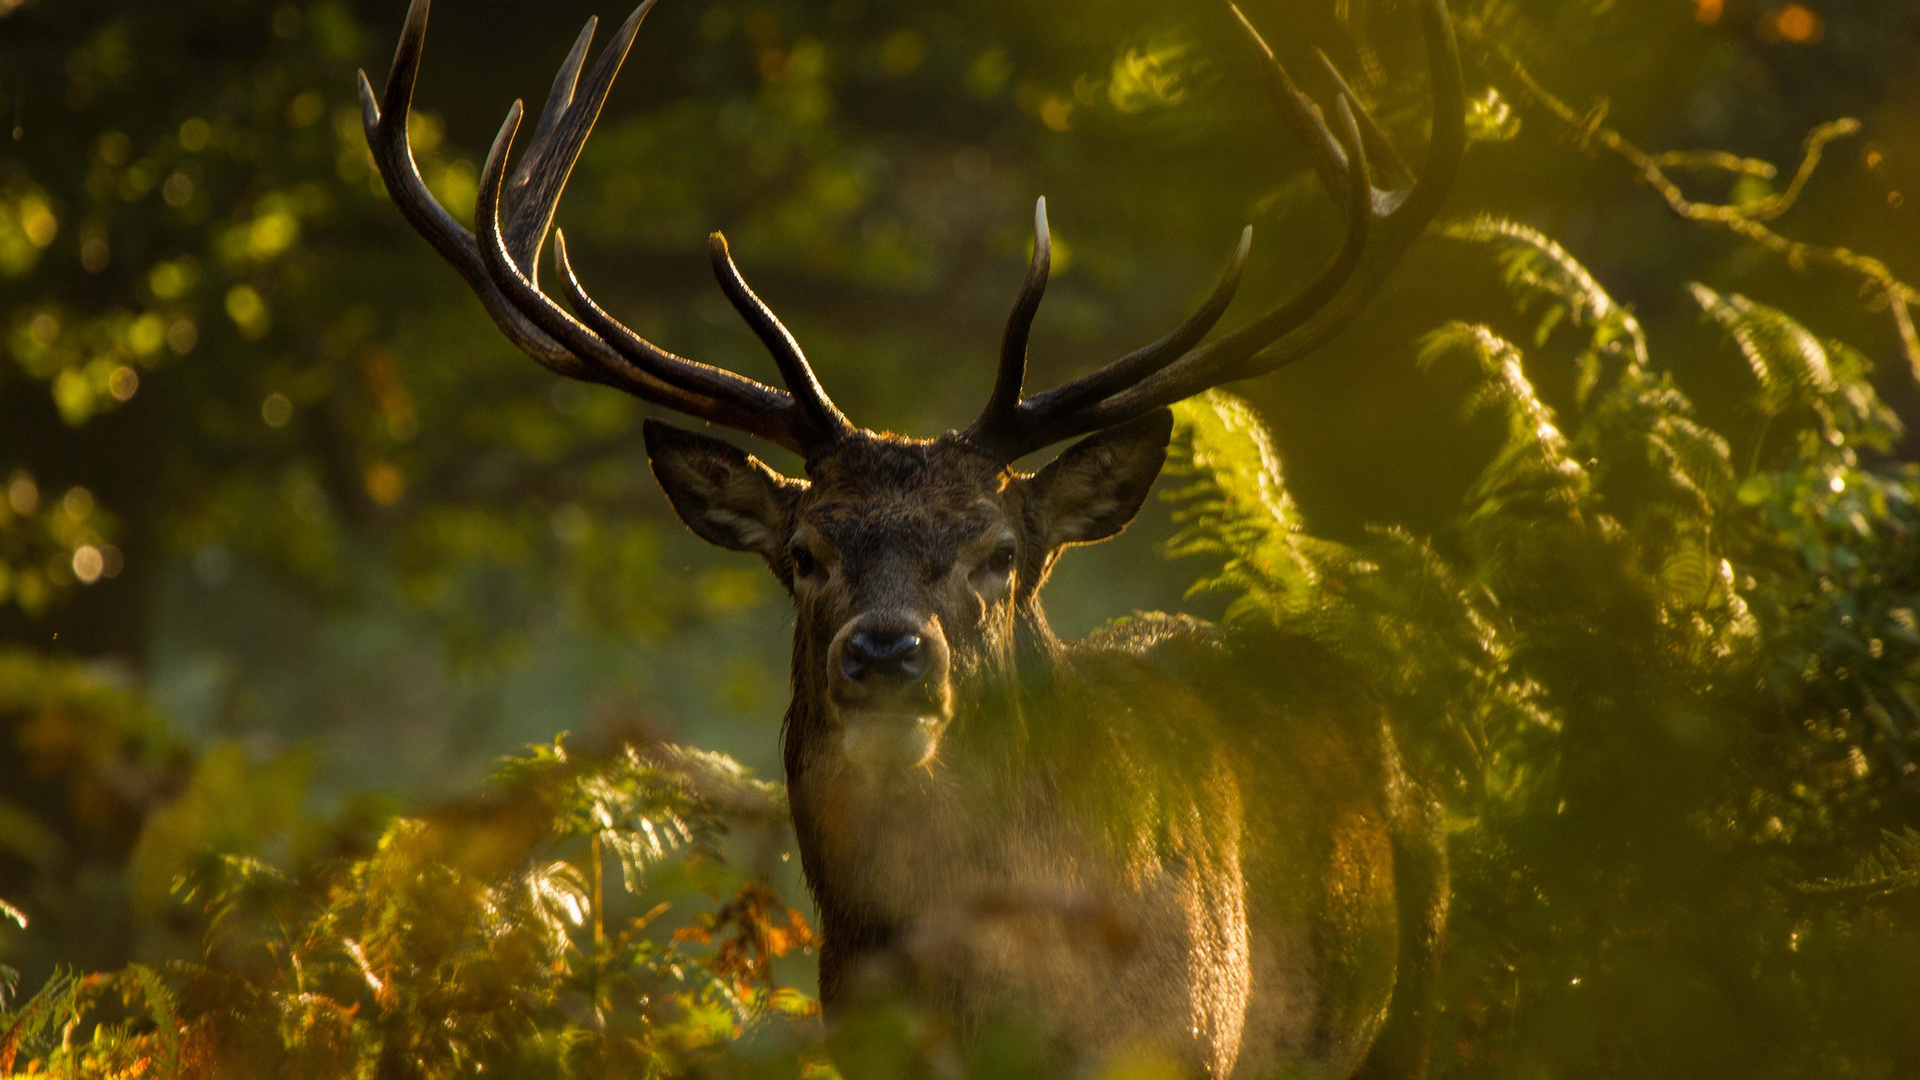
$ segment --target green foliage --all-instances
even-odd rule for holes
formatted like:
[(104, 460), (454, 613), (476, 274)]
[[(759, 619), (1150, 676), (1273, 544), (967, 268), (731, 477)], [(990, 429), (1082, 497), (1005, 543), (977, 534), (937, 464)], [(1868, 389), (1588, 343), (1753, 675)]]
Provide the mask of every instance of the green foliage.
[(1850, 873), (1838, 878), (1821, 880), (1808, 886), (1809, 891), (1855, 894), (1872, 901), (1883, 901), (1920, 887), (1920, 833), (1910, 826), (1898, 832), (1886, 831), (1881, 849), (1864, 857)]
[(38, 616), (68, 597), (77, 586), (117, 576), (123, 565), (123, 553), (105, 539), (118, 531), (113, 515), (98, 506), (93, 493), (84, 487), (73, 486), (57, 499), (44, 497), (32, 473), (20, 468), (12, 473), (0, 494), (0, 604), (11, 604), (27, 615)]
[[(181, 897), (206, 912), (208, 924), (202, 959), (158, 970), (137, 964), (107, 975), (58, 976), (0, 1018), (0, 1072), (43, 1070), (61, 1076), (451, 1076), (483, 1071), (529, 1076), (656, 1076), (714, 1063), (719, 1053), (751, 1033), (758, 1049), (733, 1059), (743, 1069), (756, 1060), (784, 1061), (790, 1076), (808, 1060), (813, 999), (776, 981), (773, 961), (812, 945), (808, 923), (760, 878), (725, 861), (726, 839), (778, 838), (784, 825), (784, 794), (722, 756), (665, 746), (582, 760), (557, 741), (504, 762), (485, 797), (426, 817), (393, 817), (363, 855), (308, 857), (283, 868), (244, 853), (209, 856), (179, 881)], [(660, 916), (689, 903), (689, 893), (716, 905), (681, 916), (671, 933)], [(622, 863), (621, 889), (611, 899), (604, 892), (608, 850)]]
[[(1699, 424), (1670, 375), (1653, 368), (1636, 323), (1566, 251), (1532, 230), (1484, 218), (1449, 234), (1493, 245), (1517, 304), (1547, 311), (1539, 340), (1563, 322), (1588, 333), (1574, 413), (1565, 420), (1535, 391), (1521, 350), (1484, 326), (1450, 323), (1425, 339), (1422, 367), (1466, 366), (1466, 415), (1495, 414), (1503, 435), (1448, 526), (1428, 541), (1389, 528), (1348, 547), (1309, 540), (1273, 466), (1271, 445), (1240, 404), (1215, 395), (1179, 409), (1187, 484), (1174, 492), (1184, 530), (1169, 554), (1210, 556), (1224, 566), (1204, 583), (1233, 593), (1229, 619), (1264, 621), (1314, 634), (1361, 661), (1393, 703), (1402, 733), (1430, 779), (1453, 791), (1459, 861), (1438, 1075), (1516, 1075), (1630, 1052), (1656, 1074), (1705, 1065), (1681, 1032), (1706, 1039), (1722, 1070), (1828, 1074), (1864, 1068), (1913, 1035), (1898, 1011), (1862, 1007), (1860, 995), (1907, 991), (1920, 956), (1920, 925), (1889, 901), (1914, 885), (1915, 834), (1895, 825), (1920, 810), (1913, 754), (1920, 749), (1920, 655), (1913, 631), (1920, 469), (1865, 460), (1899, 433), (1856, 352), (1819, 340), (1782, 312), (1693, 288), (1755, 372), (1754, 413), (1794, 428), (1753, 451), (1756, 467), (1737, 483), (1727, 440)], [(1858, 992), (1821, 981), (1829, 965), (1854, 965)], [(1754, 987), (1742, 964), (1770, 974)]]
[[(759, 568), (691, 545), (646, 476), (634, 402), (553, 379), (505, 346), (455, 277), (402, 224), (368, 168), (351, 76), (385, 70), (403, 1), (0, 2), (0, 421), (0, 962), (11, 966), (0, 1068), (149, 1076), (234, 1062), (249, 1075), (437, 1070), (547, 1075), (816, 1068), (818, 1054), (759, 1018), (806, 1002), (774, 984), (768, 959), (805, 942), (798, 916), (757, 882), (778, 851), (767, 790), (693, 754), (520, 755), (471, 801), (432, 811), (504, 749), (563, 727), (661, 730), (770, 761), (786, 661), (776, 587)], [(1168, 567), (1114, 546), (1069, 557), (1049, 593), (1061, 624), (1174, 601), (1204, 558), (1196, 603), (1309, 631), (1364, 668), (1392, 703), (1410, 754), (1454, 808), (1459, 870), (1439, 1074), (1900, 1075), (1920, 1045), (1912, 899), (1920, 478), (1867, 362), (1898, 347), (1823, 251), (1883, 251), (1911, 218), (1913, 102), (1885, 92), (1914, 68), (1915, 7), (1900, 0), (1820, 7), (1808, 42), (1768, 38), (1780, 10), (1665, 0), (1458, 3), (1476, 145), (1455, 200), (1512, 214), (1445, 227), (1312, 367), (1183, 406)], [(1243, 293), (1250, 303), (1312, 273), (1336, 239), (1297, 142), (1273, 126), (1220, 11), (1128, 0), (1093, 5), (673, 0), (654, 12), (561, 209), (583, 273), (617, 313), (664, 346), (769, 379), (772, 366), (705, 280), (703, 237), (720, 226), (856, 420), (925, 434), (965, 422), (985, 390), (1034, 194), (1055, 196), (1055, 276), (1032, 350), (1036, 388), (1164, 333), (1245, 220), (1263, 235)], [(469, 214), (479, 158), (510, 98), (541, 94), (591, 3), (474, 3), (438, 4), (412, 134), (426, 180), (458, 217)], [(1326, 46), (1414, 162), (1426, 122), (1418, 36), (1401, 5), (1241, 3), (1324, 102), (1305, 44)], [(1721, 201), (1825, 247), (1692, 242), (1702, 222), (1663, 219), (1646, 169), (1620, 170), (1610, 137), (1764, 150), (1845, 112), (1868, 118), (1858, 160), (1779, 180), (1767, 163), (1714, 150), (1651, 155), (1711, 214)], [(1580, 106), (1558, 120), (1491, 59), (1505, 50)], [(1453, 506), (1422, 508), (1455, 464), (1491, 445)], [(1477, 308), (1498, 279), (1525, 316), (1518, 331)], [(1424, 380), (1401, 378), (1407, 342), (1458, 313), (1423, 341)], [(1422, 400), (1459, 387), (1468, 428)], [(1291, 494), (1261, 416), (1285, 433)]]
[(0, 649), (0, 730), (7, 738), (0, 762), (0, 897), (10, 918), (0, 921), (0, 957), (39, 980), (58, 963), (116, 966), (115, 946), (132, 935), (138, 919), (129, 895), (132, 857), (148, 818), (191, 770), (191, 752), (114, 670), (54, 659), (26, 649)]

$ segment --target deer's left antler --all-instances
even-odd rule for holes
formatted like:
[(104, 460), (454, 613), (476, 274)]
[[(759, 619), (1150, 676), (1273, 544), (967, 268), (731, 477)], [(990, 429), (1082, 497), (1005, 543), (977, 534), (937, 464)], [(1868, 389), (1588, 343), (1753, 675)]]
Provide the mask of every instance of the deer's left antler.
[[(1200, 345), (1233, 298), (1252, 238), (1248, 227), (1218, 288), (1196, 314), (1166, 337), (1089, 374), (1033, 397), (1023, 397), (1027, 333), (1046, 283), (1049, 262), (1044, 200), (1037, 211), (1034, 262), (1005, 336), (996, 384), (985, 411), (964, 434), (974, 444), (1008, 462), (1053, 443), (1129, 421), (1222, 383), (1264, 374), (1308, 355), (1351, 322), (1436, 213), (1456, 175), (1466, 146), (1464, 82), (1446, 0), (1425, 0), (1422, 11), (1430, 65), (1433, 126), (1424, 167), (1412, 182), (1388, 139), (1324, 54), (1319, 56), (1335, 84), (1338, 131), (1330, 130), (1319, 106), (1298, 88), (1262, 37), (1236, 6), (1229, 5), (1258, 63), (1267, 91), (1287, 125), (1306, 141), (1320, 182), (1343, 212), (1348, 232), (1342, 247), (1307, 286), (1242, 327)], [(1376, 155), (1394, 188), (1375, 188), (1368, 154)]]

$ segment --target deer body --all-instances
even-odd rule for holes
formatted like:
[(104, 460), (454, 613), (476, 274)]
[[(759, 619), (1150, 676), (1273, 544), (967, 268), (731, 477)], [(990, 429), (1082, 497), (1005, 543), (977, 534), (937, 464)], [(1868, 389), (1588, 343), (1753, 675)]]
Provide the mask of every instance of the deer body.
[[(862, 992), (896, 992), (904, 982), (936, 1001), (962, 1030), (1025, 1022), (1058, 1059), (1095, 1065), (1143, 1057), (1176, 1063), (1195, 1076), (1350, 1076), (1381, 1028), (1394, 990), (1398, 933), (1389, 802), (1377, 743), (1367, 737), (1368, 713), (1288, 717), (1269, 707), (1231, 715), (1193, 689), (1201, 670), (1220, 668), (1225, 646), (1197, 627), (1146, 625), (1141, 639), (1110, 638), (1061, 648), (1054, 679), (1103, 682), (1106, 692), (1050, 687), (1023, 704), (1032, 724), (1052, 731), (1023, 753), (992, 747), (953, 747), (954, 761), (890, 787), (866, 786), (795, 742), (788, 749), (790, 789), (805, 862), (823, 918), (822, 995), (830, 1013), (858, 1006)], [(1153, 728), (1171, 721), (1188, 727), (1176, 770), (1158, 753)], [(1301, 732), (1234, 746), (1253, 726), (1304, 722), (1316, 729), (1309, 747)], [(1150, 784), (1166, 802), (1128, 806)]]
[[(1044, 199), (1036, 206), (1034, 259), (1002, 340), (999, 373), (984, 413), (967, 430), (921, 440), (856, 428), (830, 401), (794, 339), (744, 281), (718, 232), (709, 248), (720, 287), (774, 355), (785, 391), (677, 356), (640, 337), (595, 303), (574, 275), (556, 230), (553, 263), (566, 308), (540, 288), (537, 266), (565, 182), (647, 10), (643, 2), (583, 79), (591, 20), (561, 69), (519, 166), (507, 168), (522, 109), (514, 104), (486, 162), (471, 234), (432, 198), (412, 159), (405, 125), (426, 36), (428, 0), (413, 0), (384, 95), (361, 76), (362, 109), (373, 157), (400, 211), (466, 279), (507, 338), (550, 370), (768, 440), (803, 456), (806, 478), (787, 478), (726, 442), (649, 419), (643, 429), (653, 471), (682, 520), (707, 541), (760, 556), (794, 598), (793, 696), (783, 746), (793, 820), (822, 923), (821, 992), (832, 1034), (905, 1000), (926, 1019), (923, 1048), (943, 1075), (981, 1054), (1040, 1077), (1091, 1075), (1110, 1066), (1157, 1062), (1191, 1077), (1421, 1077), (1447, 888), (1433, 807), (1404, 776), (1384, 714), (1361, 680), (1307, 640), (1148, 615), (1082, 642), (1062, 643), (1049, 629), (1038, 593), (1064, 549), (1114, 536), (1134, 517), (1165, 461), (1173, 403), (1222, 382), (1257, 375), (1305, 356), (1353, 319), (1440, 206), (1464, 151), (1464, 89), (1444, 0), (1421, 0), (1435, 112), (1424, 169), (1416, 180), (1330, 63), (1325, 74), (1338, 90), (1333, 128), (1231, 4), (1281, 118), (1307, 143), (1313, 166), (1346, 223), (1347, 239), (1304, 290), (1232, 331), (1207, 339), (1233, 298), (1252, 236), (1249, 228), (1213, 296), (1167, 337), (1048, 392), (1024, 395), (1028, 338), (1051, 268)], [(850, 1078), (901, 1076), (903, 1063), (866, 1060), (857, 1041), (839, 1038), (835, 1056)], [(1085, 436), (1034, 475), (1013, 468), (1028, 453)]]
[[(926, 575), (924, 565), (944, 566), (969, 533), (992, 522), (993, 469), (975, 468), (977, 489), (941, 476), (943, 463), (964, 478), (969, 455), (950, 446), (878, 444), (856, 455), (854, 490), (835, 496), (830, 471), (813, 482), (852, 536), (883, 538), (873, 549), (841, 555), (845, 589), (818, 607), (802, 598), (783, 756), (803, 863), (822, 916), (821, 993), (831, 1019), (905, 994), (936, 1011), (957, 1043), (1010, 1027), (1027, 1037), (1036, 1064), (1096, 1066), (1143, 1057), (1175, 1064), (1194, 1076), (1351, 1075), (1384, 1023), (1395, 985), (1400, 921), (1393, 878), (1395, 823), (1412, 812), (1379, 712), (1359, 682), (1305, 641), (1263, 634), (1238, 641), (1197, 621), (1150, 615), (1084, 642), (1062, 643), (1051, 633), (1038, 598), (1049, 558), (1032, 559), (999, 624), (948, 638), (951, 707), (937, 753), (925, 762), (863, 762), (848, 751), (847, 722), (831, 688), (831, 644), (848, 607), (943, 630), (973, 624), (974, 589)], [(1015, 499), (1003, 512), (1043, 542), (1046, 511)], [(919, 559), (900, 559), (888, 525), (920, 539)], [(889, 470), (870, 459), (894, 454), (910, 460)], [(878, 476), (898, 477), (898, 491), (874, 490)]]

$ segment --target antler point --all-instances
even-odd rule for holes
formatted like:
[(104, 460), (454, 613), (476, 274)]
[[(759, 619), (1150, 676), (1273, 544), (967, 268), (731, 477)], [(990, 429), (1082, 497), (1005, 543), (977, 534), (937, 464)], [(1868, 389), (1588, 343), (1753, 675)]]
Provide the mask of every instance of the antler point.
[(431, 0), (413, 0), (409, 7), (404, 25), (403, 34), (423, 33), (430, 9)]
[(368, 130), (371, 140), (371, 130), (380, 123), (381, 115), (378, 96), (371, 84), (370, 79), (363, 68), (357, 72), (357, 87), (363, 114), (363, 121)]
[(640, 23), (650, 11), (658, 0), (643, 0), (630, 15), (622, 28), (622, 34), (626, 35), (636, 32)]

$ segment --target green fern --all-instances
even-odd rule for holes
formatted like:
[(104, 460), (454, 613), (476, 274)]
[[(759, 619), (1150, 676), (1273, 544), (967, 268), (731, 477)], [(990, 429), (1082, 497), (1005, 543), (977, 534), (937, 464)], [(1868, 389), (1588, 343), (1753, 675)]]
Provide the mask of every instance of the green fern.
[(1820, 879), (1803, 887), (1807, 892), (1846, 894), (1876, 902), (1920, 888), (1920, 830), (1907, 826), (1896, 832), (1891, 830), (1885, 831), (1880, 848), (1862, 858), (1850, 872), (1842, 877)]
[(1765, 415), (1776, 416), (1794, 406), (1823, 407), (1837, 388), (1826, 349), (1812, 333), (1784, 313), (1735, 293), (1722, 295), (1697, 282), (1688, 287), (1705, 314), (1725, 330), (1746, 358), (1760, 389), (1755, 403)]
[(1175, 405), (1176, 433), (1166, 474), (1180, 483), (1162, 489), (1162, 498), (1179, 505), (1173, 517), (1179, 528), (1162, 549), (1167, 558), (1206, 556), (1219, 560), (1219, 570), (1199, 578), (1189, 592), (1235, 593), (1228, 610), (1230, 620), (1292, 609), (1314, 591), (1318, 575), (1307, 550), (1317, 545), (1303, 533), (1298, 510), (1284, 486), (1279, 459), (1264, 426), (1248, 403), (1216, 389)]
[(1482, 472), (1469, 497), (1473, 504), (1470, 516), (1484, 518), (1536, 505), (1555, 508), (1555, 512), (1575, 512), (1591, 487), (1586, 468), (1570, 455), (1570, 446), (1552, 409), (1543, 403), (1525, 374), (1520, 350), (1483, 325), (1451, 322), (1429, 333), (1422, 341), (1416, 364), (1426, 372), (1447, 358), (1463, 357), (1471, 361), (1478, 376), (1464, 406), (1468, 416), (1491, 411), (1505, 419), (1506, 437), (1493, 463)]
[(1441, 225), (1437, 231), (1445, 237), (1496, 246), (1503, 279), (1521, 312), (1538, 311), (1534, 345), (1544, 345), (1562, 322), (1588, 330), (1588, 341), (1577, 362), (1581, 366), (1576, 398), (1583, 406), (1609, 362), (1628, 370), (1644, 369), (1649, 359), (1645, 332), (1632, 312), (1614, 301), (1587, 269), (1560, 245), (1540, 231), (1504, 218), (1484, 214), (1468, 220)]
[[(481, 1071), (581, 1076), (668, 1075), (696, 1066), (750, 1032), (786, 1031), (795, 1055), (817, 1054), (793, 1023), (816, 1011), (811, 998), (773, 981), (772, 960), (812, 942), (806, 922), (765, 884), (726, 865), (723, 839), (732, 828), (783, 828), (783, 793), (722, 756), (672, 748), (628, 749), (605, 759), (576, 758), (558, 741), (502, 763), (491, 798), (429, 816), (394, 819), (365, 857), (287, 871), (239, 854), (210, 860), (183, 883), (183, 894), (202, 902), (211, 923), (204, 960), (162, 971), (137, 965), (109, 974), (57, 980), (1, 1019), (0, 1074), (19, 1056), (61, 1075), (114, 1077), (231, 1075), (382, 1076), (404, 1063), (406, 1075), (448, 1077)], [(650, 927), (666, 907), (641, 900), (669, 872), (700, 886), (717, 910), (691, 913), (677, 933)], [(601, 849), (621, 857), (626, 900), (608, 904), (598, 888)], [(68, 1036), (76, 1029), (89, 1034), (83, 1051)]]

